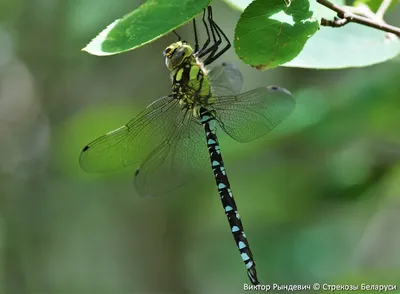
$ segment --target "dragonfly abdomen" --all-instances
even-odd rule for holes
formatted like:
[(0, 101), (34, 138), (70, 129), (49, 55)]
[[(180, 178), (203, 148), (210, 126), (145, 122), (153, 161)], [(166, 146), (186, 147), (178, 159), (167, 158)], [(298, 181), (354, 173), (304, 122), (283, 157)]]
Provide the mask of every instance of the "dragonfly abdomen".
[(231, 231), (237, 246), (241, 254), (242, 259), (245, 264), (249, 278), (253, 284), (257, 285), (259, 283), (252, 253), (249, 246), (237, 208), (226, 172), (214, 126), (216, 122), (214, 115), (202, 107), (200, 113), (201, 122), (204, 128), (206, 134), (207, 146), (209, 151), (211, 164), (221, 201), (231, 229)]

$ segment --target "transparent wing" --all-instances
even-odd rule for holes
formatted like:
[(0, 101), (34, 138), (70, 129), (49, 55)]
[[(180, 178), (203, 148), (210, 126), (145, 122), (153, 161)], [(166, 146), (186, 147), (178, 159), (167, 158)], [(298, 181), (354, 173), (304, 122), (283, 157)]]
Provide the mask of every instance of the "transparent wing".
[(151, 104), (136, 117), (125, 125), (100, 137), (87, 145), (80, 154), (80, 165), (85, 171), (92, 172), (104, 172), (118, 169), (124, 167), (133, 165), (144, 159), (152, 150), (164, 142), (176, 127), (176, 121), (183, 117), (183, 113), (176, 100), (169, 96), (166, 96), (156, 101)]
[(240, 142), (247, 142), (258, 138), (264, 135), (270, 131), (283, 121), (293, 110), (295, 106), (295, 101), (291, 93), (286, 89), (275, 86), (268, 86), (255, 89), (241, 94), (228, 96), (215, 97), (216, 102), (212, 107), (216, 110), (216, 114), (219, 124), (224, 131), (234, 139)]
[(211, 85), (211, 89), (214, 96), (219, 96), (236, 95), (240, 93), (243, 85), (243, 77), (241, 73), (234, 64), (227, 63), (222, 63), (222, 64), (211, 69), (208, 75)]
[(192, 117), (192, 112), (187, 112), (185, 118), (169, 139), (168, 138), (146, 158), (137, 171), (135, 177), (135, 185), (138, 193), (144, 196), (156, 196), (164, 194), (188, 182), (196, 176), (206, 165), (209, 162), (204, 131), (198, 119)]

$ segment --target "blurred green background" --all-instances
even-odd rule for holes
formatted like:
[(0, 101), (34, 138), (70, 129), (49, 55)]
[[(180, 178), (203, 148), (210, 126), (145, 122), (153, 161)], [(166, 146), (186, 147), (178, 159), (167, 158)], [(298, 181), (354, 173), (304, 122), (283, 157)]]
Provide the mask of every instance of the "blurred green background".
[[(108, 57), (96, 57), (80, 51), (93, 37), (110, 23), (140, 5), (142, 1), (128, 0), (111, 1), (101, 0), (0, 0), (0, 293), (241, 293), (248, 279), (221, 206), (211, 171), (206, 169), (193, 183), (176, 190), (170, 197), (145, 199), (138, 196), (133, 185), (133, 168), (104, 176), (89, 175), (80, 170), (78, 158), (83, 146), (100, 135), (124, 124), (152, 101), (169, 93), (171, 84), (161, 51), (177, 38), (172, 34), (132, 52)], [(400, 163), (400, 66), (399, 59), (367, 68), (325, 71), (284, 68), (261, 72), (242, 64), (231, 49), (221, 60), (237, 64), (244, 76), (244, 90), (275, 83), (289, 89), (296, 95), (297, 105), (294, 114), (268, 136), (248, 144), (239, 144), (220, 132), (220, 141), (233, 190), (255, 258), (261, 282), (266, 284), (345, 283), (400, 283)], [(221, 2), (213, 3), (215, 19), (231, 39), (240, 14)], [(188, 41), (193, 41), (191, 26), (185, 26), (177, 31)], [(399, 26), (400, 12), (398, 8), (388, 13), (388, 19)]]

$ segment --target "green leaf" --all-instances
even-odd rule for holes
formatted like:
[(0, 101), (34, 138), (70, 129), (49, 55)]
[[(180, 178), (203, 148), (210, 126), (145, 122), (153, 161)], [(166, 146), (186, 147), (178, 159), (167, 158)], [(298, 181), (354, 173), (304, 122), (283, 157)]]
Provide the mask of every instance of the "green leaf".
[[(350, 24), (339, 28), (321, 27), (307, 42), (299, 54), (289, 62), (282, 64), (282, 66), (308, 68), (333, 69), (342, 68), (367, 66), (383, 62), (394, 58), (400, 54), (400, 43), (399, 39), (393, 38), (388, 39), (385, 32), (357, 24)], [(310, 6), (315, 18), (319, 20), (323, 17), (332, 20), (336, 13), (325, 7), (319, 4), (314, 0), (310, 0)], [(250, 4), (251, 0), (223, 0), (238, 9), (243, 10)], [(344, 6), (345, 0), (332, 0), (331, 2)]]
[[(310, 10), (314, 12), (314, 15), (318, 18), (324, 17), (328, 18), (333, 17), (337, 15), (337, 13), (324, 6), (317, 4), (316, 0), (309, 0), (310, 8)], [(252, 0), (222, 0), (225, 2), (230, 6), (235, 9), (240, 11), (244, 11), (249, 4), (254, 1)], [(341, 6), (345, 5), (345, 0), (332, 0), (330, 1), (334, 3)], [(284, 2), (290, 0), (283, 0)]]
[(261, 69), (273, 68), (291, 60), (299, 54), (307, 41), (318, 29), (318, 21), (312, 17), (313, 13), (309, 8), (309, 4), (308, 0), (293, 0), (289, 6), (286, 5), (284, 0), (255, 0), (248, 6), (242, 14), (235, 30), (235, 35), (234, 44), (237, 55), (243, 60), (243, 62)]
[(211, 0), (149, 0), (132, 12), (120, 19), (115, 20), (86, 46), (83, 50), (91, 54), (101, 56), (111, 55), (135, 49), (155, 40), (189, 21), (210, 4)]

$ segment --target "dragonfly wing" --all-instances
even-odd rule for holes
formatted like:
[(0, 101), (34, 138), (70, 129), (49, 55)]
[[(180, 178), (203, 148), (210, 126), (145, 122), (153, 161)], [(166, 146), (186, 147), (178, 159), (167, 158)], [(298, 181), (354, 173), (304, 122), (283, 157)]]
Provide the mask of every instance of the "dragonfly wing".
[(136, 117), (125, 125), (100, 137), (87, 145), (80, 154), (80, 165), (85, 171), (92, 172), (103, 172), (115, 170), (124, 167), (133, 165), (144, 159), (150, 152), (154, 148), (161, 144), (175, 127), (174, 123), (182, 115), (182, 111), (179, 106), (177, 101), (169, 96), (165, 96), (156, 101), (151, 104)]
[(188, 112), (184, 121), (175, 132), (173, 136), (167, 139), (156, 149), (152, 152), (140, 166), (135, 176), (135, 185), (139, 194), (143, 196), (159, 196), (187, 183), (196, 176), (208, 164), (208, 154), (206, 146), (204, 130), (196, 118), (192, 117), (191, 112)]
[(282, 122), (294, 109), (295, 105), (295, 101), (291, 93), (286, 89), (275, 86), (268, 86), (255, 89), (238, 95), (215, 97), (216, 103), (212, 106), (216, 109), (216, 114), (219, 124), (224, 131), (234, 139), (240, 142), (248, 142), (258, 138), (266, 134)]
[(208, 77), (211, 83), (211, 89), (214, 96), (219, 96), (236, 95), (240, 93), (243, 85), (243, 77), (241, 73), (234, 64), (227, 63), (222, 63), (222, 64), (211, 69), (209, 73), (208, 72)]

